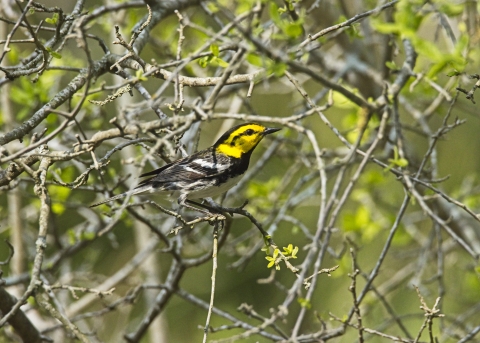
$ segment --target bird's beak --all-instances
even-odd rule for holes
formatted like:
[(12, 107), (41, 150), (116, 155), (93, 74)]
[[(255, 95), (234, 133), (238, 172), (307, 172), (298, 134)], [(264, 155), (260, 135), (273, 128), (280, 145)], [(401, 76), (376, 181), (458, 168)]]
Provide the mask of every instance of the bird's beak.
[(263, 135), (267, 135), (278, 131), (282, 129), (280, 128), (266, 128), (263, 133)]

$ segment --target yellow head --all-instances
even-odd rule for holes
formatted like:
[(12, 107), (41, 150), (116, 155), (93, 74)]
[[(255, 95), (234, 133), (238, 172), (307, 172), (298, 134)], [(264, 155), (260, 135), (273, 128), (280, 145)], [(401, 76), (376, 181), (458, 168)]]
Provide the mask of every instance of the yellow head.
[(242, 155), (251, 153), (264, 136), (268, 134), (281, 130), (277, 128), (269, 128), (257, 123), (246, 123), (233, 127), (222, 135), (214, 145), (218, 153), (222, 153), (232, 157), (238, 158), (242, 157)]

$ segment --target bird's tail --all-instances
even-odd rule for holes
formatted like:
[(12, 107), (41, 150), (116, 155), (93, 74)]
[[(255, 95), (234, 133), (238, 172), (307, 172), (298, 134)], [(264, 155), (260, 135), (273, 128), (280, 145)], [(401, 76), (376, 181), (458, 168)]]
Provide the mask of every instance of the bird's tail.
[(91, 208), (110, 202), (116, 200), (123, 198), (130, 195), (131, 196), (136, 194), (145, 192), (149, 187), (138, 187), (134, 189), (117, 195), (109, 198), (100, 202), (94, 204), (89, 206)]

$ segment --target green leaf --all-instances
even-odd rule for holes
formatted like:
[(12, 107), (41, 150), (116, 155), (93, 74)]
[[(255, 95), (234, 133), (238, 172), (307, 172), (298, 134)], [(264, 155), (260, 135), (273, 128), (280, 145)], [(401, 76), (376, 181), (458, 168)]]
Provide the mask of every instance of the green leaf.
[(459, 15), (463, 13), (465, 7), (465, 3), (457, 4), (451, 2), (451, 0), (444, 0), (438, 2), (441, 3), (440, 8), (440, 12), (442, 12), (448, 16), (448, 17), (455, 16)]
[(267, 268), (270, 268), (275, 265), (275, 259), (272, 257), (268, 256), (264, 257), (266, 258), (266, 260), (270, 261), (268, 265), (267, 264)]
[(211, 44), (210, 46), (210, 50), (215, 57), (218, 57), (219, 55), (219, 49), (218, 45), (215, 44)]
[(147, 81), (148, 79), (147, 77), (143, 76), (143, 72), (140, 68), (139, 70), (137, 70), (135, 74), (136, 78), (137, 78), (141, 81)]
[(303, 31), (302, 26), (300, 23), (294, 22), (292, 23), (286, 23), (283, 28), (284, 33), (289, 37), (292, 38), (296, 38), (302, 35)]
[(408, 161), (406, 159), (402, 158), (397, 158), (399, 159), (388, 159), (389, 163), (390, 161), (390, 166), (394, 167), (392, 166), (404, 167), (408, 166)]
[(59, 14), (58, 13), (54, 13), (52, 17), (53, 18), (46, 18), (45, 21), (46, 22), (50, 24), (55, 25), (57, 24), (59, 18)]
[(212, 58), (212, 56), (206, 56), (201, 58), (199, 58), (197, 63), (203, 68), (206, 68), (210, 62), (210, 61)]
[(271, 239), (271, 237), (272, 236), (268, 235), (263, 237), (264, 241), (265, 247), (269, 248), (270, 244), (269, 243), (269, 239)]
[(270, 6), (269, 11), (270, 17), (274, 23), (278, 25), (281, 23), (281, 19), (278, 7), (275, 3), (276, 2), (270, 2)]
[(248, 53), (246, 58), (249, 63), (253, 65), (258, 67), (262, 67), (265, 65), (264, 60), (262, 57), (253, 53)]
[(276, 259), (278, 255), (280, 252), (281, 251), (277, 248), (276, 248), (273, 253), (273, 259)]
[(90, 231), (88, 232), (82, 232), (81, 236), (81, 240), (89, 241), (94, 239), (96, 235), (95, 232)]
[[(287, 0), (285, 1), (289, 11), (294, 11), (295, 7), (294, 9), (293, 1), (291, 0)], [(294, 1), (297, 2), (299, 1)]]
[(56, 52), (50, 48), (48, 47), (46, 47), (47, 52), (54, 58), (59, 59), (63, 58), (62, 57), (62, 55), (60, 53)]
[(301, 307), (308, 309), (312, 308), (311, 307), (311, 305), (310, 301), (304, 298), (299, 297), (298, 300), (297, 300)]
[(423, 20), (426, 16), (419, 11), (424, 2), (414, 1), (401, 1), (396, 7), (396, 11), (394, 15), (394, 19), (392, 23), (383, 22), (380, 17), (372, 18), (371, 22), (374, 29), (381, 33), (388, 34), (392, 33), (400, 35), (402, 38), (415, 36)]
[(290, 255), (293, 250), (293, 246), (294, 245), (290, 244), (286, 247), (283, 247), (284, 253), (286, 255)]
[(282, 77), (287, 69), (287, 65), (283, 63), (273, 63), (271, 67), (269, 68), (269, 72), (274, 74), (277, 77)]
[(53, 203), (51, 207), (53, 213), (58, 214), (56, 215), (61, 215), (65, 210), (65, 206), (61, 203), (55, 202), (57, 203)]
[(389, 69), (394, 70), (399, 70), (399, 69), (395, 62), (393, 61), (388, 61), (386, 62), (385, 63), (385, 64)]
[(213, 62), (216, 62), (220, 67), (225, 68), (229, 66), (229, 63), (217, 57), (215, 58), (214, 58)]
[(297, 256), (296, 256), (298, 252), (299, 249), (298, 246), (295, 246), (295, 247), (292, 252), (291, 255), (292, 258), (297, 258)]
[(404, 167), (408, 166), (408, 161), (405, 159), (404, 158), (400, 158), (398, 153), (398, 149), (395, 145), (394, 150), (394, 158), (392, 159), (388, 159), (389, 164), (390, 163), (386, 170), (387, 171), (396, 166), (400, 167)]
[[(251, 11), (253, 7), (257, 4), (257, 0), (238, 0), (234, 2), (236, 3), (235, 13), (236, 15), (249, 11)], [(223, 1), (219, 3), (223, 6), (227, 6), (229, 3), (229, 1)]]

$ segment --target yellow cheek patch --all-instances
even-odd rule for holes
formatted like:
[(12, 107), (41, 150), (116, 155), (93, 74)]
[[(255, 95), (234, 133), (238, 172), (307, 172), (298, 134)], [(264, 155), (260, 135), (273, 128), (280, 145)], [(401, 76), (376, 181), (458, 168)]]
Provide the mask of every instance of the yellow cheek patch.
[(257, 135), (253, 136), (249, 136), (241, 137), (240, 142), (240, 149), (242, 149), (244, 153), (249, 151), (253, 149), (258, 144), (262, 137), (263, 136)]
[[(234, 158), (240, 158), (242, 155), (251, 151), (255, 148), (258, 143), (262, 140), (265, 127), (257, 124), (250, 124), (239, 127), (235, 130), (229, 134), (228, 138), (216, 147), (216, 151), (218, 152)], [(248, 134), (244, 134), (248, 130), (252, 130), (253, 132)]]
[(219, 153), (220, 153), (236, 158), (240, 158), (243, 152), (240, 148), (236, 146), (232, 146), (228, 144), (221, 144), (216, 148), (216, 152)]

